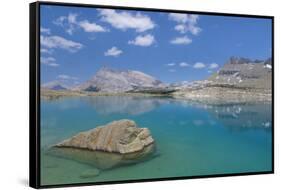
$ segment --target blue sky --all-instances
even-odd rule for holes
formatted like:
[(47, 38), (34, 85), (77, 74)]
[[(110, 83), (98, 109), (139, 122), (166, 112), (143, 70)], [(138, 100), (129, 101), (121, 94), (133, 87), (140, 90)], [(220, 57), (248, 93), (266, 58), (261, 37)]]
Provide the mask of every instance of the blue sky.
[(41, 54), (41, 81), (44, 83), (56, 80), (61, 80), (70, 84), (77, 84), (85, 81), (92, 77), (101, 67), (108, 67), (122, 70), (126, 69), (142, 71), (164, 82), (191, 81), (205, 79), (213, 72), (217, 71), (231, 56), (245, 57), (253, 59), (265, 59), (271, 56), (271, 19), (237, 17), (182, 14), (173, 14), (157, 12), (117, 10), (41, 5), (41, 24), (40, 28)]

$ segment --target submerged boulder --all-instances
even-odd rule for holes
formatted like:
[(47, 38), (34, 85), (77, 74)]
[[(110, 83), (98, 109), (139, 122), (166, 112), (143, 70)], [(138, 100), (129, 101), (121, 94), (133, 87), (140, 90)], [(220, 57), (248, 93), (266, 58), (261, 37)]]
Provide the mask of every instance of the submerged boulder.
[(93, 169), (89, 169), (83, 172), (80, 176), (80, 178), (92, 178), (98, 176), (100, 174), (100, 170), (96, 168), (91, 168)]
[(78, 148), (97, 151), (101, 151), (118, 153), (122, 154), (133, 153), (143, 151), (145, 147), (154, 143), (154, 139), (152, 137), (148, 128), (138, 128), (135, 122), (131, 120), (123, 119), (124, 120), (114, 121), (106, 125), (97, 127), (91, 130), (84, 132), (78, 133), (78, 134), (55, 145), (55, 147), (65, 147)]

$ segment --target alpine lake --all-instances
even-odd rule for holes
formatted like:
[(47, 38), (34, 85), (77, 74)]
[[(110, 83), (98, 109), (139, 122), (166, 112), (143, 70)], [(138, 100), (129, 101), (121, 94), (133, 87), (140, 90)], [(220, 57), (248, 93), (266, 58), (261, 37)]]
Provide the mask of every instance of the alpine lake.
[[(41, 111), (41, 144), (41, 185), (50, 185), (84, 183), (163, 178), (196, 176), (222, 174), (229, 174), (272, 171), (272, 103), (232, 103), (207, 104), (164, 97), (118, 96), (104, 96), (78, 97), (65, 97), (53, 100), (41, 99), (40, 107)], [(104, 167), (98, 168), (94, 159), (92, 164), (81, 162), (75, 159), (59, 157), (49, 154), (48, 150), (55, 144), (80, 132), (89, 130), (116, 120), (129, 119), (135, 121), (139, 127), (147, 127), (155, 141), (156, 152), (141, 162), (114, 167)], [(107, 164), (105, 159), (103, 164)]]

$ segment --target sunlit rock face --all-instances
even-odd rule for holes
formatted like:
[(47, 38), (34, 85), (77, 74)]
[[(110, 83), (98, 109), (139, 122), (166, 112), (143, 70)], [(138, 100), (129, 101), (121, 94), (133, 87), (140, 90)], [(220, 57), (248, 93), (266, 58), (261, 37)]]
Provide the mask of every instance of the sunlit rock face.
[(88, 131), (79, 133), (76, 135), (57, 144), (56, 147), (65, 147), (78, 148), (92, 150), (98, 150), (108, 152), (112, 152), (124, 154), (136, 152), (141, 151), (147, 146), (154, 143), (154, 139), (151, 137), (150, 132), (148, 128), (138, 128), (134, 121), (130, 120), (122, 119), (124, 120), (114, 121), (104, 126), (100, 126)]
[(159, 87), (164, 86), (162, 82), (149, 75), (139, 71), (127, 70), (122, 71), (109, 68), (102, 68), (97, 72), (93, 78), (82, 84), (74, 88), (74, 90), (90, 91), (95, 92), (106, 92), (111, 93), (126, 92), (141, 87)]

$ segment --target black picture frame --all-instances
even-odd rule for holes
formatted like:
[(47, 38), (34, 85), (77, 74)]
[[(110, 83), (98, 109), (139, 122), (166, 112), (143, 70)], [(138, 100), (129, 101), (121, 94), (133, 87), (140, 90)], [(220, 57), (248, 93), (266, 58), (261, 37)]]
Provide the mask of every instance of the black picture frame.
[[(40, 2), (29, 3), (29, 39), (30, 39), (29, 43), (30, 47), (29, 52), (30, 65), (29, 66), (30, 70), (29, 83), (30, 88), (29, 95), (29, 119), (30, 123), (29, 130), (29, 185), (34, 188), (50, 188), (59, 187), (82, 186), (94, 185), (111, 184), (131, 183), (170, 180), (176, 180), (200, 178), (222, 177), (233, 176), (255, 175), (260, 174), (274, 174), (274, 17), (272, 16), (257, 15), (241, 14), (210, 12), (179, 10), (162, 9), (152, 8), (132, 7), (118, 6), (100, 5), (68, 3), (50, 2), (40, 1)], [(272, 24), (272, 96), (272, 162), (272, 167), (271, 171), (259, 172), (234, 173), (230, 174), (217, 174), (211, 175), (189, 176), (162, 178), (131, 180), (117, 181), (82, 183), (68, 184), (48, 185), (41, 185), (40, 182), (40, 114), (40, 5), (50, 5), (74, 7), (102, 8), (106, 8), (124, 10), (134, 10), (158, 12), (179, 13), (195, 13), (201, 15), (211, 15), (226, 16), (252, 18), (263, 18), (270, 19)]]

